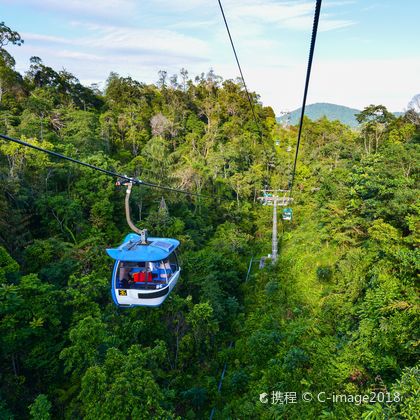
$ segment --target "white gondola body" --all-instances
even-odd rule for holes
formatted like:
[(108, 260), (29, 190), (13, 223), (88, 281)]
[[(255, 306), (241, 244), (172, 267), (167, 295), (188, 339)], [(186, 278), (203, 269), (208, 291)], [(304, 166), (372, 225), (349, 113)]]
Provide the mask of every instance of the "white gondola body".
[(115, 265), (112, 280), (112, 296), (114, 301), (118, 306), (123, 307), (145, 306), (154, 307), (160, 306), (168, 296), (176, 284), (180, 275), (180, 268), (173, 274), (167, 284), (160, 288), (151, 290), (131, 288), (126, 289), (118, 287), (118, 270), (120, 261), (117, 261)]

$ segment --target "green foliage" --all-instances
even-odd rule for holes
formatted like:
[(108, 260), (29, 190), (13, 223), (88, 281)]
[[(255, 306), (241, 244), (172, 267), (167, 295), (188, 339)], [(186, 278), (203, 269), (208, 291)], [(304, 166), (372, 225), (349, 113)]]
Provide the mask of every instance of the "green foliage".
[(417, 416), (420, 409), (420, 398), (419, 391), (420, 387), (419, 376), (419, 368), (417, 366), (412, 368), (405, 368), (401, 375), (401, 379), (394, 384), (391, 391), (395, 398), (398, 395), (401, 404), (396, 404), (389, 407), (385, 407), (385, 413), (391, 417), (398, 417), (398, 415), (404, 418), (414, 418)]
[(19, 266), (7, 252), (4, 248), (0, 246), (0, 282), (6, 282), (11, 275), (19, 271)]
[(110, 348), (107, 352), (103, 366), (93, 366), (88, 369), (82, 379), (82, 385), (80, 397), (82, 404), (81, 409), (85, 419), (112, 419), (116, 418), (125, 419), (144, 419), (152, 417), (157, 418), (174, 418), (164, 407), (164, 396), (154, 378), (159, 373), (159, 367), (164, 360), (166, 350), (163, 342), (158, 342), (154, 348), (142, 348), (136, 345), (130, 347), (126, 355), (114, 348)]
[[(302, 171), (298, 174), (303, 190), (294, 198), (299, 201), (298, 222), (284, 232), (278, 266), (265, 269), (265, 276), (255, 273), (245, 288), (248, 312), (232, 355), (222, 404), (224, 417), (295, 418), (361, 418), (412, 418), (420, 400), (414, 382), (407, 386), (408, 402), (407, 412), (401, 403), (363, 405), (310, 403), (269, 405), (258, 404), (258, 393), (279, 390), (301, 393), (369, 394), (377, 377), (383, 378), (383, 391), (398, 389), (398, 379), (404, 367), (409, 368), (415, 364), (418, 342), (418, 295), (414, 285), (417, 265), (415, 245), (418, 228), (417, 188), (411, 168), (418, 160), (418, 148), (408, 137), (395, 144), (395, 137), (385, 125), (396, 126), (395, 120), (384, 111), (385, 121), (374, 115), (384, 127), (377, 144), (371, 137), (371, 150), (364, 150), (364, 144), (358, 144), (357, 136), (344, 133), (334, 136), (338, 126), (323, 119), (315, 123), (307, 121)], [(242, 382), (238, 392), (230, 383), (245, 374), (249, 380)], [(278, 331), (282, 332), (277, 341), (267, 341)], [(354, 149), (351, 154), (346, 152), (346, 142)], [(287, 154), (280, 149), (279, 154), (287, 158)], [(317, 185), (319, 192), (309, 191)]]
[(29, 406), (30, 411), (31, 419), (36, 420), (50, 420), (51, 416), (50, 411), (52, 407), (51, 403), (49, 401), (47, 396), (41, 393), (34, 401), (34, 403)]
[(101, 355), (100, 352), (100, 347), (104, 345), (107, 337), (104, 324), (99, 319), (89, 316), (79, 321), (77, 325), (72, 329), (70, 331), (69, 337), (71, 345), (68, 347), (64, 348), (60, 354), (60, 359), (64, 359), (65, 373), (69, 372), (73, 372), (77, 375), (84, 371), (87, 367), (97, 363)]
[(14, 418), (13, 414), (11, 412), (7, 407), (4, 401), (0, 400), (0, 416), (2, 419), (9, 420), (13, 420)]
[(327, 266), (319, 266), (321, 267), (317, 267), (316, 272), (317, 277), (320, 281), (324, 281), (327, 282), (331, 280), (333, 275), (333, 271), (332, 271), (331, 267)]

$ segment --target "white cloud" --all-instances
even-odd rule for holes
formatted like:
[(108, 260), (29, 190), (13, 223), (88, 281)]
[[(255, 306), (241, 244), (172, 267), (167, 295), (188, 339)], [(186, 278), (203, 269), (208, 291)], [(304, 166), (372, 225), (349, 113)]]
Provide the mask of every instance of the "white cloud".
[[(344, 28), (356, 24), (355, 21), (335, 19), (331, 18), (326, 14), (321, 16), (319, 23), (319, 32), (325, 32), (338, 29)], [(313, 24), (313, 15), (308, 15), (306, 16), (301, 16), (292, 18), (287, 20), (283, 22), (283, 26), (289, 29), (311, 31)]]
[(348, 20), (332, 19), (325, 19), (319, 21), (319, 31), (321, 32), (325, 32), (333, 30), (345, 28), (354, 25), (358, 23), (355, 21)]
[[(398, 60), (388, 59), (368, 60), (364, 59), (350, 60), (315, 60), (313, 65), (307, 103), (328, 102), (347, 106), (362, 109), (372, 103), (385, 105), (391, 111), (403, 111), (414, 94), (420, 92), (420, 58), (408, 58)], [(246, 80), (249, 89), (260, 94), (264, 105), (272, 107), (278, 116), (281, 111), (291, 111), (301, 106), (306, 70), (306, 62), (286, 66), (264, 66), (257, 64), (246, 68)], [(237, 69), (233, 65), (214, 65), (215, 71), (229, 78), (237, 77)]]
[(172, 11), (183, 12), (200, 9), (198, 10), (211, 10), (211, 6), (218, 7), (215, 1), (210, 3), (208, 0), (185, 0), (181, 1), (167, 0), (150, 0), (155, 6), (157, 8), (163, 12), (170, 10)]
[(107, 55), (110, 51), (119, 56), (129, 54), (134, 54), (143, 55), (146, 53), (150, 55), (157, 55), (166, 54), (170, 56), (189, 57), (194, 61), (200, 61), (207, 60), (209, 49), (207, 42), (201, 40), (175, 31), (163, 29), (144, 29), (128, 28), (113, 26), (107, 26), (95, 24), (82, 24), (78, 22), (78, 26), (84, 26), (87, 31), (83, 36), (74, 38), (67, 38), (40, 34), (28, 33), (23, 34), (26, 41), (25, 46), (40, 44), (48, 45), (55, 44), (72, 45), (76, 48), (86, 50), (82, 53), (89, 53), (89, 50), (94, 50), (96, 55), (100, 54)]
[(174, 30), (185, 29), (195, 29), (199, 30), (205, 28), (209, 28), (219, 24), (219, 20), (213, 19), (210, 19), (206, 20), (192, 20), (194, 21), (189, 20), (177, 21), (174, 23), (168, 25), (168, 28), (170, 28)]
[[(273, 24), (280, 28), (280, 27), (297, 30), (306, 30), (312, 27), (314, 11), (314, 1), (284, 1), (282, 2), (270, 0), (224, 0), (223, 7), (229, 25), (234, 26), (241, 26), (254, 32), (256, 32), (255, 28), (267, 28), (267, 24)], [(208, 16), (217, 16), (221, 19), (219, 7), (216, 1), (210, 3), (204, 0), (187, 0), (180, 2), (175, 2), (171, 0), (154, 0), (154, 2), (162, 11), (168, 9), (174, 12), (199, 11), (202, 16), (205, 10)], [(320, 23), (320, 31), (327, 31), (333, 30), (348, 26), (353, 25), (353, 21), (345, 19), (337, 19), (330, 13), (326, 13), (322, 12)], [(344, 5), (354, 3), (354, 1), (339, 1), (335, 2), (327, 2), (323, 9), (336, 9)]]
[[(261, 0), (258, 2), (240, 2), (232, 6), (229, 12), (230, 20), (242, 20), (251, 21), (262, 26), (269, 24), (277, 25), (277, 27), (298, 30), (308, 30), (312, 28), (314, 11), (314, 2), (286, 2), (280, 3), (267, 0)], [(354, 21), (343, 19), (337, 19), (330, 13), (326, 13), (322, 12), (320, 20), (320, 31), (329, 31), (353, 25)], [(341, 6), (342, 2), (336, 4), (330, 2), (329, 7), (337, 6)]]
[(397, 59), (374, 59), (322, 60), (315, 64), (311, 90), (312, 95), (318, 98), (323, 97), (337, 102), (345, 97), (346, 105), (362, 108), (372, 103), (385, 105), (390, 111), (402, 111), (406, 106), (410, 98), (419, 90), (420, 82), (420, 58), (401, 58)]
[(74, 41), (68, 38), (47, 35), (27, 32), (22, 32), (21, 35), (23, 39), (24, 39), (26, 43), (33, 43), (31, 42), (40, 43), (44, 43), (49, 44), (53, 43), (64, 44), (74, 44)]
[(173, 55), (205, 57), (208, 52), (208, 46), (206, 42), (194, 37), (188, 36), (178, 32), (164, 29), (140, 29), (117, 27), (102, 27), (98, 32), (94, 33), (92, 37), (86, 38), (82, 40), (81, 44), (90, 48), (98, 48), (104, 50), (115, 50), (122, 53), (147, 51), (164, 52)]
[(334, 7), (351, 5), (357, 3), (357, 0), (340, 0), (336, 1), (332, 0), (324, 0), (324, 2), (322, 4), (322, 8), (325, 9), (330, 7)]
[(14, 6), (21, 5), (39, 10), (45, 10), (45, 11), (82, 17), (112, 17), (117, 18), (130, 15), (136, 11), (136, 0), (51, 0), (3, 0), (3, 2), (10, 3)]
[(80, 52), (65, 50), (60, 50), (56, 52), (56, 57), (58, 57), (73, 60), (79, 60), (84, 62), (88, 61), (105, 62), (107, 61), (106, 57), (93, 54), (91, 54)]
[(291, 19), (307, 15), (311, 13), (313, 14), (314, 8), (314, 4), (311, 2), (290, 4), (292, 3), (274, 3), (270, 1), (264, 1), (257, 4), (239, 5), (231, 10), (232, 15), (233, 15), (245, 18), (252, 18), (253, 21), (257, 20), (263, 22), (279, 23)]

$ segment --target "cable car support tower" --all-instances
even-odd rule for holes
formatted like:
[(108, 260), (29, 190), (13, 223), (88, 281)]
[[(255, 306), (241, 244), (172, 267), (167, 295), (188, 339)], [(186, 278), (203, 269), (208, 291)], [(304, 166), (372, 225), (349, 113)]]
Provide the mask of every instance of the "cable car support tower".
[[(273, 206), (272, 236), (272, 249), (271, 258), (274, 264), (276, 262), (278, 255), (278, 243), (277, 220), (277, 206), (287, 207), (294, 199), (289, 196), (287, 196), (290, 190), (279, 189), (275, 190), (264, 189), (261, 196), (257, 199), (261, 200), (263, 205), (269, 205)], [(283, 195), (278, 195), (283, 192)]]

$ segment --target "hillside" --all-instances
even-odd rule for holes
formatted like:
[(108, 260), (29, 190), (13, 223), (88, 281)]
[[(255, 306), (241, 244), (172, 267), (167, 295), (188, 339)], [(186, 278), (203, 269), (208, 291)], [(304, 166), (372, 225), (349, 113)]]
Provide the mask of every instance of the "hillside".
[[(361, 110), (340, 105), (328, 103), (314, 103), (306, 106), (305, 115), (312, 120), (315, 121), (325, 116), (332, 121), (337, 120), (355, 129), (359, 125), (355, 117)], [(296, 125), (299, 123), (301, 108), (299, 108), (290, 112), (290, 120), (289, 124)], [(286, 116), (276, 117), (278, 122), (282, 124), (286, 122)], [(397, 117), (401, 116), (403, 112), (392, 112)]]
[[(325, 116), (330, 120), (337, 120), (349, 126), (354, 128), (358, 126), (358, 123), (354, 115), (360, 112), (360, 110), (340, 105), (328, 103), (314, 103), (306, 106), (305, 113), (306, 116), (314, 121), (324, 116)], [(301, 112), (301, 108), (299, 108), (290, 112), (290, 124), (294, 125), (298, 124)], [(277, 117), (277, 121), (281, 123), (285, 122), (286, 116)]]

